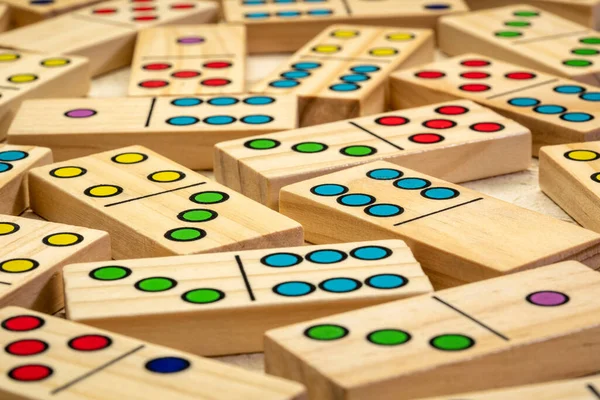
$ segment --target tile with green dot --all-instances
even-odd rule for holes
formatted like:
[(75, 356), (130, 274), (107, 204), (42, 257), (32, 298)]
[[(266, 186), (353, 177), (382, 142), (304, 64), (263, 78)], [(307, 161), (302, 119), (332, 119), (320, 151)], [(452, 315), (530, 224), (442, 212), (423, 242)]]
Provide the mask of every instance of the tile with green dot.
[[(600, 354), (589, 351), (590, 347), (600, 345), (600, 323), (596, 317), (600, 311), (600, 300), (597, 295), (600, 285), (600, 274), (575, 261), (568, 261), (535, 269), (408, 299), (400, 300), (304, 322), (268, 331), (265, 338), (265, 355), (266, 371), (270, 374), (301, 382), (307, 386), (310, 400), (354, 399), (403, 400), (445, 395), (455, 399), (479, 399), (475, 396), (456, 397), (457, 393), (520, 385), (591, 374), (597, 370)], [(540, 398), (532, 395), (521, 399)]]

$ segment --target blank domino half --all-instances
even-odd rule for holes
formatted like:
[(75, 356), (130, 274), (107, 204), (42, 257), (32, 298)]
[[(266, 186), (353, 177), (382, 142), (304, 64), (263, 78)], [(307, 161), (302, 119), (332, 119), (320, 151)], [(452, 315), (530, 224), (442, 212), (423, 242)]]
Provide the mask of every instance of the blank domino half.
[(104, 232), (85, 228), (5, 215), (0, 215), (0, 307), (11, 305), (26, 307), (50, 314), (60, 311), (64, 306), (62, 267), (70, 263), (109, 260), (111, 256), (109, 235)]
[(513, 5), (505, 7), (442, 18), (439, 25), (439, 45), (441, 50), (450, 55), (457, 55), (474, 52), (495, 57), (559, 76), (565, 77), (591, 85), (600, 86), (600, 34), (596, 31), (543, 10), (527, 5)]
[(250, 53), (261, 53), (295, 51), (303, 46), (318, 33), (332, 24), (341, 23), (366, 24), (381, 26), (395, 26), (434, 29), (440, 16), (469, 10), (463, 0), (447, 0), (443, 2), (432, 0), (328, 0), (327, 2), (309, 1), (223, 0), (224, 17), (227, 22), (244, 24), (248, 30), (248, 45)]
[(52, 163), (52, 154), (49, 149), (41, 147), (23, 146), (19, 146), (0, 144), (0, 214), (18, 215), (26, 209), (29, 205), (28, 185), (27, 174), (30, 169), (39, 166)]
[(267, 332), (265, 346), (266, 368), (268, 373), (303, 382), (307, 385), (310, 400), (337, 400), (403, 400), (547, 381), (555, 379), (572, 378), (596, 372), (600, 361), (600, 352), (589, 350), (600, 346), (600, 323), (597, 318), (600, 308), (600, 301), (597, 294), (600, 289), (600, 274), (576, 262), (565, 262), (534, 270), (404, 300), (397, 301), (297, 324)]
[(62, 56), (46, 54), (36, 54), (24, 51), (1, 48), (0, 56), (0, 140), (4, 139), (8, 128), (14, 116), (22, 101), (29, 98), (50, 98), (86, 96), (90, 86), (89, 61), (83, 57), (69, 56)]
[(112, 239), (113, 257), (117, 259), (189, 254), (282, 246), (294, 246), (303, 244), (302, 227), (294, 221), (141, 146), (132, 146), (34, 169), (29, 174), (31, 208), (37, 214), (48, 220), (101, 229), (110, 233)]
[(387, 109), (388, 75), (395, 70), (433, 61), (433, 30), (405, 30), (401, 28), (387, 28), (350, 25), (334, 25), (326, 29), (302, 48), (268, 77), (252, 86), (251, 93), (292, 94), (299, 96), (300, 126), (308, 126), (379, 113)]
[[(301, 247), (137, 260), (72, 265), (65, 269), (65, 284), (67, 317), (72, 320), (196, 354), (209, 356), (263, 351), (263, 333), (270, 329), (301, 321), (398, 299), (432, 292), (433, 288), (406, 244), (398, 240), (388, 240), (321, 246)], [(168, 330), (154, 329), (159, 325), (169, 326)]]
[(213, 165), (213, 147), (217, 142), (297, 128), (297, 98), (291, 95), (227, 95), (227, 96), (127, 98), (78, 99), (38, 101), (32, 100), (23, 104), (10, 128), (8, 138), (9, 143), (44, 145), (52, 149), (56, 162), (84, 156), (129, 145), (141, 144), (191, 169), (211, 169)]
[(537, 155), (540, 147), (545, 145), (600, 140), (600, 109), (597, 104), (600, 99), (600, 88), (561, 78), (475, 54), (469, 54), (395, 73), (391, 79), (392, 104), (395, 109), (414, 107), (459, 98), (467, 98), (489, 107), (529, 128), (533, 135), (533, 154)]
[(9, 5), (11, 10), (10, 15), (10, 19), (15, 26), (21, 26), (33, 23), (46, 19), (52, 18), (65, 13), (84, 7), (101, 2), (103, 0), (5, 0), (5, 4)]
[(436, 287), (446, 287), (486, 279), (568, 259), (580, 261), (594, 268), (600, 267), (600, 235), (571, 224), (509, 204), (466, 188), (383, 161), (377, 161), (298, 183), (283, 188), (280, 195), (280, 212), (301, 223), (305, 230), (307, 241), (318, 244), (351, 241), (366, 237), (374, 240), (397, 238), (406, 242)]
[(133, 58), (129, 89), (129, 96), (199, 95), (204, 94), (243, 93), (245, 89), (246, 38), (244, 26), (219, 24), (217, 25), (199, 25), (162, 27), (143, 30), (139, 33)]
[(194, 0), (151, 0), (142, 4), (133, 4), (127, 0), (116, 0), (84, 8), (56, 17), (0, 34), (0, 46), (44, 53), (49, 52), (84, 56), (89, 59), (92, 76), (96, 76), (131, 63), (137, 31), (145, 28), (171, 24), (195, 24), (213, 21), (217, 12), (217, 6), (211, 2), (202, 2)]
[(529, 131), (520, 125), (470, 101), (462, 101), (439, 104), (306, 128), (216, 144), (215, 173), (218, 181), (272, 208), (277, 208), (280, 189), (284, 186), (355, 165), (379, 159), (384, 159), (444, 179), (456, 182), (478, 179), (526, 169), (530, 165), (531, 149), (531, 136)]
[(124, 336), (16, 307), (8, 307), (0, 310), (0, 344), (4, 350), (0, 353), (0, 395), (3, 400), (49, 400), (61, 398), (72, 400), (156, 399), (167, 400), (202, 400), (225, 399), (266, 400), (306, 400), (304, 387), (294, 382), (289, 382), (279, 378), (255, 373), (230, 365), (144, 342)]

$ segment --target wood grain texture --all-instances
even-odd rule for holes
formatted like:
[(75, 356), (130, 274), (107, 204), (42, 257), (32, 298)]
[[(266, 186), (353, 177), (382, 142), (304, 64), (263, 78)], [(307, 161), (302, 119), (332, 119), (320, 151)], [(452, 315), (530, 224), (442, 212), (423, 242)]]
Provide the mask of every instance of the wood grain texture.
[(215, 148), (215, 174), (218, 181), (272, 208), (278, 208), (279, 191), (284, 186), (363, 163), (382, 159), (453, 182), (468, 181), (527, 169), (531, 156), (531, 134), (526, 128), (470, 101), (463, 100), (382, 114), (329, 124), (226, 142), (218, 143)]
[(65, 265), (73, 263), (109, 260), (111, 253), (109, 236), (106, 232), (79, 227), (4, 215), (0, 215), (0, 307), (11, 305), (24, 307), (47, 313), (54, 313), (64, 308), (62, 269)]
[[(8, 143), (44, 145), (52, 149), (56, 162), (136, 144), (145, 146), (191, 169), (211, 169), (213, 165), (213, 146), (221, 141), (297, 128), (297, 98), (290, 95), (243, 95), (239, 96), (123, 98), (81, 99), (29, 101), (22, 106), (9, 130)], [(45, 124), (38, 124), (39, 120), (45, 120)]]
[(203, 25), (162, 27), (142, 30), (138, 36), (132, 64), (132, 70), (128, 92), (130, 96), (202, 95), (211, 94), (232, 94), (245, 92), (246, 34), (243, 26), (229, 24), (208, 25)]
[(11, 11), (7, 5), (5, 4), (0, 4), (0, 32), (7, 30), (10, 24), (11, 15)]
[(356, 240), (360, 237), (375, 239), (399, 238), (407, 243), (436, 287), (447, 287), (494, 277), (569, 259), (580, 261), (594, 268), (600, 267), (600, 236), (594, 232), (506, 203), (454, 184), (383, 161), (377, 161), (284, 187), (280, 195), (280, 212), (301, 223), (304, 227), (307, 241), (318, 244)]
[(0, 344), (7, 349), (0, 354), (0, 396), (6, 400), (48, 400), (58, 398), (73, 400), (155, 399), (170, 400), (208, 400), (218, 398), (232, 398), (254, 400), (305, 400), (305, 390), (300, 384), (247, 371), (215, 361), (57, 318), (16, 307), (8, 307), (0, 310)]
[(510, 6), (442, 18), (439, 25), (439, 47), (445, 53), (453, 56), (468, 53), (476, 53), (491, 56), (529, 68), (533, 68), (595, 86), (600, 86), (600, 53), (597, 49), (598, 32), (544, 10), (527, 5), (512, 5)]
[(554, 265), (443, 291), (410, 299), (397, 301), (297, 324), (267, 332), (265, 345), (266, 371), (272, 374), (303, 382), (307, 385), (310, 399), (329, 400), (390, 399), (405, 400), (437, 395), (454, 396), (461, 392), (484, 390), (581, 376), (595, 372), (600, 361), (600, 324), (597, 318), (600, 307), (597, 292), (600, 287), (600, 274), (576, 262), (565, 262)]
[(18, 215), (27, 209), (29, 205), (28, 183), (27, 174), (30, 169), (35, 167), (52, 163), (52, 154), (49, 149), (41, 147), (19, 146), (0, 144), (0, 214)]
[(59, 15), (66, 13), (88, 6), (102, 2), (104, 0), (63, 0), (43, 1), (21, 0), (6, 0), (5, 2), (11, 9), (11, 21), (14, 26), (18, 27), (38, 22), (45, 19), (53, 18)]
[(136, 6), (132, 7), (128, 0), (115, 0), (84, 8), (56, 17), (0, 34), (0, 46), (38, 52), (48, 52), (83, 56), (89, 58), (92, 77), (130, 64), (137, 32), (144, 28), (170, 24), (195, 24), (213, 21), (216, 16), (217, 7), (214, 3), (189, 0), (182, 2), (175, 0), (154, 0), (144, 3), (144, 7), (149, 7), (152, 11), (135, 11)]
[(380, 113), (386, 110), (389, 96), (388, 75), (395, 70), (425, 63), (433, 60), (433, 31), (429, 30), (371, 27), (355, 25), (334, 25), (327, 28), (304, 46), (270, 75), (250, 88), (252, 93), (281, 94), (293, 94), (299, 96), (299, 126), (309, 126)]
[(45, 219), (105, 230), (111, 234), (114, 259), (150, 257), (300, 245), (304, 242), (302, 228), (298, 223), (232, 191), (141, 146), (133, 146), (34, 169), (30, 174), (31, 209)]
[(469, 99), (491, 108), (530, 129), (533, 136), (533, 153), (536, 157), (540, 147), (545, 145), (600, 140), (600, 111), (597, 106), (598, 88), (533, 70), (525, 69), (519, 66), (476, 54), (468, 54), (442, 61), (395, 73), (391, 79), (391, 96), (393, 107), (397, 109), (413, 107), (459, 98)]

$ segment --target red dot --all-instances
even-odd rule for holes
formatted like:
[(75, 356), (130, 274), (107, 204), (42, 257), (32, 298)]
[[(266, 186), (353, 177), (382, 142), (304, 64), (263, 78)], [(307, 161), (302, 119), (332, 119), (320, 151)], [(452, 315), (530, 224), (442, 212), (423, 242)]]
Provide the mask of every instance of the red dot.
[(202, 85), (207, 86), (224, 86), (230, 84), (231, 82), (230, 80), (221, 78), (213, 78), (211, 79), (207, 79), (201, 82)]
[(145, 88), (159, 88), (168, 86), (169, 82), (162, 80), (146, 80), (148, 81), (143, 81), (138, 84), (138, 86)]
[(149, 15), (147, 16), (138, 16), (133, 18), (134, 21), (148, 21), (157, 20), (158, 18), (158, 16)]
[(536, 77), (536, 74), (527, 72), (512, 72), (506, 74), (505, 77), (509, 79), (520, 80), (525, 80), (532, 79)]
[(477, 71), (472, 71), (474, 72), (466, 72), (461, 74), (460, 76), (466, 79), (484, 79), (490, 77), (489, 73)]
[(168, 63), (150, 63), (152, 64), (147, 64), (142, 67), (145, 70), (163, 70), (168, 69), (172, 67), (172, 65)]
[(17, 367), (13, 369), (8, 373), (9, 377), (15, 380), (20, 381), (29, 382), (40, 381), (49, 377), (53, 372), (51, 368), (44, 365), (34, 364), (29, 365), (25, 365)]
[(437, 108), (435, 111), (440, 114), (447, 115), (459, 115), (467, 113), (470, 110), (465, 107), (459, 106), (444, 106)]
[(104, 349), (108, 347), (112, 344), (112, 340), (109, 337), (100, 335), (84, 335), (75, 338), (69, 341), (69, 347), (75, 350), (82, 351), (95, 351)]
[(491, 63), (488, 61), (480, 59), (473, 59), (469, 60), (465, 60), (461, 62), (461, 65), (471, 67), (478, 67), (489, 66)]
[(450, 120), (442, 119), (432, 119), (434, 120), (429, 120), (424, 122), (423, 125), (426, 127), (433, 129), (447, 129), (456, 126), (456, 123)]
[(97, 8), (99, 9), (94, 9), (92, 12), (95, 14), (113, 14), (117, 12), (117, 9), (115, 8)]
[(171, 5), (171, 8), (174, 9), (190, 9), (195, 7), (195, 4), (187, 3), (178, 3)]
[(42, 341), (33, 339), (25, 339), (23, 340), (16, 341), (7, 345), (5, 349), (8, 354), (19, 356), (28, 356), (38, 354), (43, 352), (49, 347), (46, 343)]
[(409, 137), (409, 140), (413, 142), (424, 144), (429, 144), (436, 143), (440, 142), (444, 140), (444, 137), (440, 135), (436, 134), (416, 134)]
[(446, 76), (446, 74), (440, 71), (420, 71), (415, 74), (415, 76), (420, 78), (427, 79), (437, 79)]
[(504, 129), (504, 126), (498, 123), (495, 123), (485, 122), (483, 123), (478, 123), (471, 125), (471, 129), (478, 132), (495, 132), (500, 131)]
[(172, 76), (178, 78), (191, 78), (196, 77), (201, 75), (200, 72), (194, 71), (187, 70), (183, 71), (178, 71), (173, 73)]
[(7, 330), (21, 332), (25, 331), (29, 331), (37, 329), (44, 325), (44, 320), (35, 316), (25, 315), (10, 318), (6, 320), (2, 323), (2, 327)]
[(389, 116), (385, 117), (382, 117), (375, 120), (376, 123), (380, 125), (389, 126), (398, 126), (403, 125), (408, 123), (410, 121), (406, 118), (397, 116)]
[(464, 91), (471, 92), (481, 92), (486, 91), (490, 89), (490, 85), (480, 84), (467, 84), (460, 86), (460, 89)]
[(232, 64), (231, 62), (221, 61), (215, 61), (211, 62), (208, 62), (203, 65), (205, 68), (218, 69), (227, 68), (232, 66)]
[(145, 11), (152, 11), (156, 9), (156, 7), (152, 6), (142, 6), (138, 7), (134, 7), (133, 6), (132, 11), (136, 12)]

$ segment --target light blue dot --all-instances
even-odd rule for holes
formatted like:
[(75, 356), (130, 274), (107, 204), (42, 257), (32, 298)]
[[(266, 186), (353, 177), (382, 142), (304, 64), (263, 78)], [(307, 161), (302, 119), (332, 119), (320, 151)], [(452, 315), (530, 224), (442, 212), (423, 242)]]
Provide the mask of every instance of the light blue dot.
[(215, 106), (228, 106), (233, 105), (239, 102), (239, 100), (233, 97), (219, 97), (208, 100), (208, 104)]
[(394, 186), (402, 189), (411, 190), (422, 189), (426, 187), (430, 186), (430, 182), (424, 179), (418, 178), (404, 178), (394, 182)]
[(291, 88), (300, 85), (300, 82), (294, 80), (284, 79), (281, 80), (274, 81), (269, 84), (269, 85), (276, 88)]
[(265, 124), (270, 122), (273, 121), (273, 118), (269, 116), (265, 115), (250, 115), (242, 118), (241, 119), (242, 122), (248, 124), (256, 125)]
[(352, 72), (361, 73), (370, 73), (375, 72), (380, 70), (380, 67), (371, 65), (363, 65), (361, 66), (356, 66), (352, 68), (351, 69)]
[(261, 19), (268, 18), (270, 15), (270, 13), (266, 12), (252, 12), (250, 13), (246, 13), (245, 16), (248, 19)]
[(345, 82), (361, 82), (371, 79), (367, 76), (362, 74), (354, 74), (350, 75), (344, 75), (339, 79)]
[(310, 76), (310, 73), (302, 70), (297, 70), (293, 71), (287, 71), (281, 74), (282, 77), (290, 79), (299, 79), (304, 78)]
[(294, 254), (288, 253), (275, 253), (264, 257), (261, 261), (264, 264), (271, 267), (288, 267), (293, 266), (298, 264), (303, 260), (300, 256)]
[(333, 13), (332, 10), (328, 9), (316, 9), (312, 10), (310, 10), (306, 13), (309, 15), (318, 16), (323, 16), (330, 15)]
[(177, 116), (179, 117), (174, 117), (167, 120), (166, 122), (171, 125), (182, 126), (187, 126), (195, 124), (200, 121), (199, 120), (199, 119), (194, 117), (188, 116)]
[(372, 216), (379, 217), (389, 217), (398, 215), (402, 214), (404, 210), (400, 207), (392, 204), (377, 204), (369, 207), (365, 209), (365, 213)]
[(432, 188), (423, 190), (421, 193), (424, 197), (431, 199), (438, 200), (443, 200), (458, 197), (459, 192), (453, 189), (449, 188), (439, 187), (441, 188)]
[(379, 274), (368, 278), (366, 281), (367, 285), (377, 289), (393, 289), (401, 287), (407, 284), (407, 279), (399, 275), (391, 274)]
[(346, 92), (358, 90), (361, 86), (351, 83), (342, 83), (338, 84), (335, 84), (329, 87), (333, 91)]
[(338, 202), (344, 205), (349, 206), (365, 206), (370, 204), (374, 202), (374, 198), (371, 196), (363, 194), (349, 194), (343, 196), (338, 199)]
[(307, 70), (314, 69), (321, 67), (321, 64), (316, 62), (299, 62), (297, 63), (292, 65), (293, 68), (298, 69), (304, 70), (309, 69)]
[(266, 0), (244, 0), (244, 5), (259, 5), (266, 4)]
[(561, 106), (553, 105), (540, 105), (542, 106), (535, 107), (534, 110), (535, 111), (542, 114), (558, 114), (562, 113), (566, 111), (566, 108)]
[(276, 13), (277, 16), (287, 18), (293, 17), (297, 17), (301, 15), (302, 14), (298, 11), (280, 11)]
[(362, 285), (361, 283), (352, 279), (348, 278), (334, 278), (323, 281), (319, 286), (321, 289), (329, 292), (338, 293), (345, 293), (353, 291), (359, 289)]
[(566, 121), (571, 122), (586, 122), (591, 120), (595, 117), (587, 113), (575, 112), (569, 112), (569, 113), (562, 114), (560, 118)]
[(226, 116), (220, 115), (222, 116), (214, 116), (208, 117), (204, 119), (204, 122), (211, 125), (226, 125), (235, 122), (235, 118), (234, 118), (230, 116)]
[(367, 172), (367, 176), (373, 179), (380, 180), (389, 180), (398, 178), (402, 176), (403, 174), (401, 171), (393, 169), (381, 168), (383, 169), (378, 169)]
[(172, 101), (172, 104), (176, 106), (182, 107), (186, 107), (195, 106), (201, 104), (202, 104), (202, 100), (197, 98), (180, 98)]
[(508, 103), (514, 106), (523, 107), (530, 107), (540, 104), (539, 100), (533, 98), (521, 97), (519, 98), (514, 98), (509, 100)]
[(11, 169), (12, 169), (12, 167), (11, 165), (6, 163), (1, 163), (0, 161), (0, 173), (2, 173), (7, 171)]
[(1, 151), (0, 154), (0, 161), (16, 161), (21, 160), (27, 157), (29, 155), (26, 152), (17, 150), (11, 150), (7, 151)]
[(586, 90), (585, 89), (585, 88), (575, 85), (562, 85), (554, 88), (554, 91), (564, 94), (578, 94)]
[(337, 250), (316, 250), (306, 255), (306, 259), (314, 263), (323, 264), (330, 264), (339, 262), (343, 260), (347, 257), (345, 253)]
[(355, 249), (350, 253), (352, 257), (362, 260), (380, 260), (385, 258), (392, 254), (392, 251), (383, 247), (379, 246), (364, 246)]
[(313, 193), (322, 196), (337, 196), (344, 193), (348, 191), (348, 189), (342, 185), (332, 184), (322, 184), (324, 185), (319, 185), (312, 188), (311, 191)]
[(297, 297), (302, 296), (309, 294), (315, 290), (314, 286), (308, 283), (304, 282), (284, 282), (274, 287), (273, 290), (276, 293), (283, 296), (293, 297)]
[(580, 98), (587, 101), (591, 101), (595, 102), (600, 101), (600, 92), (589, 92), (581, 95)]
[(275, 99), (271, 97), (267, 96), (254, 96), (248, 98), (244, 100), (244, 104), (245, 103), (249, 105), (266, 105), (271, 104), (275, 102)]

